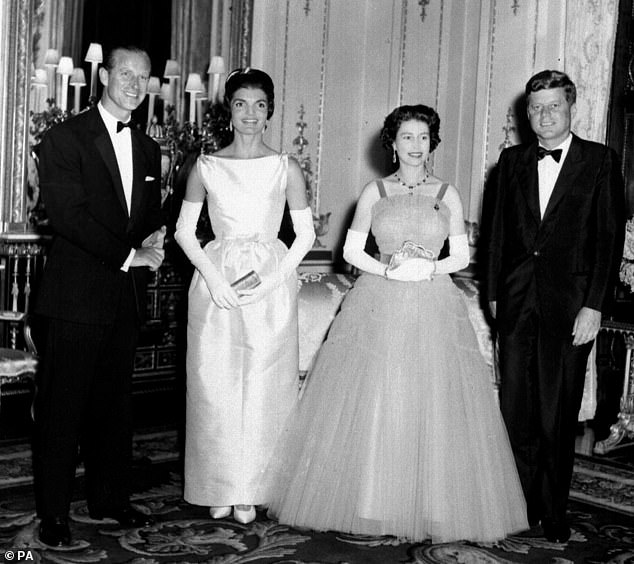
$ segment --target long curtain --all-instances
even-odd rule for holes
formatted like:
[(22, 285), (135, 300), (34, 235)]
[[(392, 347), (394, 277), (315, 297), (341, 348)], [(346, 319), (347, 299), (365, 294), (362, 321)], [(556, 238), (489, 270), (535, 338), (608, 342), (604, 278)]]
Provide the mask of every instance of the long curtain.
[(618, 18), (618, 0), (568, 0), (566, 23), (565, 70), (575, 81), (578, 90), (577, 105), (577, 114), (572, 125), (575, 132), (584, 138), (605, 143), (607, 130), (607, 121), (616, 33)]
[[(577, 87), (577, 112), (572, 124), (572, 129), (581, 137), (599, 142), (605, 142), (607, 133), (607, 120), (611, 86), (614, 51), (618, 18), (618, 0), (568, 0), (566, 22), (565, 70), (573, 79)], [(597, 403), (596, 343), (588, 363), (582, 404), (578, 419), (582, 421), (594, 419)]]

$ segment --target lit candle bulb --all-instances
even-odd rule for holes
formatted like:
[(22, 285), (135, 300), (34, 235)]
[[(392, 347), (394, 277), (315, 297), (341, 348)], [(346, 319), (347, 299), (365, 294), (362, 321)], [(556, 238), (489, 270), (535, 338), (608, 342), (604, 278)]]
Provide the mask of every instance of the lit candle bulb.
[(32, 84), (34, 91), (33, 111), (36, 113), (42, 112), (45, 108), (45, 101), (47, 97), (48, 83), (47, 73), (45, 69), (35, 69)]
[(67, 112), (67, 104), (69, 80), (73, 70), (73, 62), (71, 57), (60, 57), (58, 68), (57, 66), (57, 72), (61, 77), (60, 107), (63, 112)]
[(208, 97), (210, 104), (217, 103), (218, 99), (220, 84), (220, 77), (225, 71), (224, 59), (220, 56), (213, 56), (208, 69), (208, 74), (210, 75)]
[(86, 82), (85, 75), (83, 69), (79, 68), (74, 68), (69, 82), (72, 87), (73, 85), (74, 93), (74, 113), (78, 114), (80, 110), (80, 92), (82, 87), (86, 86)]
[(204, 91), (200, 74), (196, 73), (190, 73), (185, 86), (185, 90), (189, 95), (189, 122), (193, 124), (196, 120), (196, 105), (195, 100), (198, 93)]
[(170, 104), (176, 107), (176, 82), (180, 75), (180, 67), (178, 62), (169, 58), (166, 63), (163, 77), (168, 80), (169, 87), (170, 91)]
[(44, 60), (44, 64), (46, 69), (48, 81), (48, 97), (52, 99), (56, 99), (55, 76), (55, 70), (59, 62), (59, 55), (57, 49), (47, 49)]
[(90, 43), (84, 60), (91, 63), (90, 97), (95, 97), (97, 93), (97, 72), (98, 64), (103, 61), (103, 55), (102, 46), (97, 43)]
[(168, 106), (173, 105), (171, 98), (171, 89), (170, 84), (166, 83), (161, 85), (160, 90), (160, 96), (163, 101), (163, 124), (165, 125), (167, 121), (168, 115)]
[(196, 121), (198, 129), (202, 128), (203, 120), (203, 103), (208, 99), (203, 92), (198, 92), (195, 102), (196, 104)]
[(148, 82), (148, 94), (149, 98), (146, 131), (149, 131), (154, 116), (155, 100), (156, 96), (161, 93), (161, 86), (160, 82), (159, 77), (151, 76)]

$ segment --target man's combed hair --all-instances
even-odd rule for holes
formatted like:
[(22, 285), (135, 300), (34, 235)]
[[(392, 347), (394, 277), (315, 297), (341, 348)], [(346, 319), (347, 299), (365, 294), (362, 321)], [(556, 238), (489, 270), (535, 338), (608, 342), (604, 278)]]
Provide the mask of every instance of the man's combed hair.
[(563, 88), (565, 92), (565, 97), (569, 104), (574, 104), (576, 101), (576, 87), (568, 75), (562, 72), (554, 70), (544, 70), (531, 77), (527, 83), (525, 89), (525, 93), (527, 100), (531, 93), (546, 89)]
[(111, 49), (107, 56), (105, 60), (104, 66), (107, 71), (111, 71), (115, 67), (116, 63), (117, 56), (122, 52), (128, 52), (137, 54), (146, 57), (149, 62), (150, 60), (148, 53), (144, 50), (136, 46), (130, 45), (132, 46), (118, 46)]

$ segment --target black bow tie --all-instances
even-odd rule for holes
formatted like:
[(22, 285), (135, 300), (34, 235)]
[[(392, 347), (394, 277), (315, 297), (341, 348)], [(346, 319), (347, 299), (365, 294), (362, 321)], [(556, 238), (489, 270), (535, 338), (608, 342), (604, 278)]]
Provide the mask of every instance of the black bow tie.
[(550, 155), (556, 162), (560, 161), (562, 153), (562, 149), (548, 150), (540, 145), (538, 148), (537, 155), (538, 160), (542, 160), (545, 156)]
[(121, 132), (123, 129), (127, 127), (131, 129), (135, 129), (135, 125), (133, 121), (129, 120), (130, 121), (126, 122), (117, 121), (117, 125), (116, 129), (117, 133)]

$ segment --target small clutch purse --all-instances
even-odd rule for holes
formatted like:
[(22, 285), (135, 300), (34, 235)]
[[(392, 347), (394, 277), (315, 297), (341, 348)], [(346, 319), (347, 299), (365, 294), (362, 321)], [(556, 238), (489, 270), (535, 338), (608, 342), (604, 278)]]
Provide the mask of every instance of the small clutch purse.
[(415, 258), (424, 258), (430, 260), (434, 260), (435, 256), (434, 252), (424, 247), (409, 240), (405, 240), (402, 244), (400, 248), (392, 255), (388, 264), (388, 270), (393, 270), (408, 260)]
[(261, 279), (257, 273), (253, 269), (247, 273), (233, 282), (231, 285), (231, 287), (238, 291), (243, 290), (247, 290), (252, 289), (256, 287), (261, 284)]

